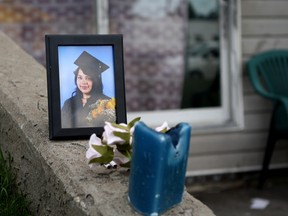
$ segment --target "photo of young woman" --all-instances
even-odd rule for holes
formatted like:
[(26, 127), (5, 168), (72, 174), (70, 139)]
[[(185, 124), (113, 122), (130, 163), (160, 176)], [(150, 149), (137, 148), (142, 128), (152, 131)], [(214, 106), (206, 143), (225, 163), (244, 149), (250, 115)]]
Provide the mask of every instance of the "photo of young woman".
[[(71, 95), (71, 97), (65, 100), (64, 104), (61, 110), (61, 124), (62, 128), (70, 128), (93, 127), (103, 127), (106, 121), (115, 122), (116, 118), (115, 111), (115, 98), (107, 96), (103, 92), (102, 74), (110, 67), (103, 62), (86, 51), (83, 51), (80, 55), (74, 62), (77, 67), (74, 73), (74, 80), (75, 88)], [(71, 70), (71, 76), (73, 73)]]

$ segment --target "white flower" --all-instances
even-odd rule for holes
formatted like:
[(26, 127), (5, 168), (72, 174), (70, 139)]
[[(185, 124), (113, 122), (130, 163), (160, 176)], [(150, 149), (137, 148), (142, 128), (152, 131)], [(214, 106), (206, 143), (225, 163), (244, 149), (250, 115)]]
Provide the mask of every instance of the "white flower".
[[(93, 144), (94, 145), (102, 146), (102, 143), (100, 138), (95, 135), (97, 134), (92, 134), (90, 137), (89, 143), (89, 147), (86, 153), (86, 159), (87, 157), (88, 161), (91, 161), (92, 159), (101, 157), (102, 155), (93, 148)], [(90, 167), (92, 167), (92, 164), (90, 164)]]
[(86, 156), (89, 162), (90, 167), (93, 167), (90, 165), (94, 163), (99, 164), (104, 164), (108, 163), (112, 161), (114, 156), (114, 148), (110, 146), (108, 146), (105, 142), (104, 144), (100, 138), (99, 138), (94, 134), (92, 134), (89, 141), (89, 147), (86, 153)]
[(159, 132), (165, 131), (165, 132), (171, 128), (169, 127), (167, 122), (166, 121), (160, 126), (155, 128), (156, 131)]
[(94, 158), (97, 158), (101, 156), (101, 154), (94, 149), (93, 146), (93, 145), (97, 145), (101, 146), (102, 144), (101, 139), (99, 138), (94, 134), (93, 133), (90, 137), (89, 143), (89, 147), (86, 153), (86, 157), (89, 161), (90, 160)]
[(132, 142), (132, 138), (135, 126), (129, 129), (127, 125), (128, 124), (120, 123), (118, 127), (113, 126), (110, 122), (105, 122), (104, 131), (102, 137), (103, 135), (103, 141), (107, 143), (108, 145), (123, 144), (128, 142), (128, 139), (126, 140), (123, 139), (118, 136), (114, 135), (114, 132), (117, 132), (129, 134), (129, 141), (130, 145)]
[[(125, 143), (125, 140), (121, 139), (120, 137), (116, 136), (113, 134), (115, 131), (125, 133), (123, 132), (128, 132), (123, 129), (115, 127), (109, 122), (105, 122), (104, 131), (102, 137), (103, 135), (103, 141), (107, 143), (109, 145), (117, 144), (121, 144)], [(122, 123), (119, 125), (126, 127), (127, 127), (127, 125)]]
[(125, 164), (129, 162), (131, 160), (122, 154), (116, 149), (115, 148), (114, 155), (114, 159), (113, 159), (115, 163), (116, 161), (117, 165)]
[[(89, 147), (86, 153), (86, 156), (89, 161), (90, 168), (93, 164), (104, 164), (105, 168), (116, 167), (116, 164), (125, 167), (129, 167), (132, 154), (132, 150), (133, 136), (135, 128), (135, 123), (140, 120), (140, 118), (136, 118), (128, 124), (123, 124), (125, 123), (117, 124), (105, 121), (104, 131), (102, 135), (102, 139), (98, 138), (95, 134), (92, 134), (89, 141)], [(155, 128), (156, 131), (164, 133), (170, 129), (167, 122), (165, 122), (160, 126)]]

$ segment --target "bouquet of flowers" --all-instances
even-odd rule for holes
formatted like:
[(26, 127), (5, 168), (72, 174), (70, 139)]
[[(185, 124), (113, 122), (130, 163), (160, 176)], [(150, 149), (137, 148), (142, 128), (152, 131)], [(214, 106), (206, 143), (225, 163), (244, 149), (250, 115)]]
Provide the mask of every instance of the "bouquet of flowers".
[(89, 105), (90, 111), (87, 117), (86, 118), (89, 122), (98, 121), (99, 123), (99, 120), (105, 122), (105, 121), (114, 122), (116, 121), (115, 107), (116, 103), (115, 98), (111, 98), (113, 99), (99, 99), (93, 104)]
[[(98, 137), (94, 134), (91, 135), (89, 142), (89, 147), (86, 153), (86, 156), (88, 160), (90, 167), (94, 164), (102, 164), (107, 166), (105, 167), (115, 167), (118, 165), (124, 167), (130, 167), (130, 162), (132, 157), (132, 153), (133, 135), (135, 123), (136, 123), (140, 120), (140, 116), (127, 124), (122, 123), (118, 124), (109, 122), (105, 122), (104, 130), (103, 134), (101, 138)], [(165, 133), (169, 129), (167, 122), (165, 122), (159, 127), (155, 128), (156, 131)]]

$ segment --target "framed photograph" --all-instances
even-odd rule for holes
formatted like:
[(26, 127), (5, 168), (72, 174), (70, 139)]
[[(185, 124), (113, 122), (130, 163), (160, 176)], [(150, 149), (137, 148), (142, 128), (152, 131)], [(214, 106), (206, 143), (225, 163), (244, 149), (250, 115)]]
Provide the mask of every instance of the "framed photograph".
[(123, 56), (123, 40), (122, 35), (45, 35), (46, 55), (47, 80), (48, 90), (49, 128), (49, 139), (88, 139), (95, 132), (97, 136), (101, 136), (104, 130), (105, 121), (120, 123), (126, 123), (127, 119), (126, 114)]

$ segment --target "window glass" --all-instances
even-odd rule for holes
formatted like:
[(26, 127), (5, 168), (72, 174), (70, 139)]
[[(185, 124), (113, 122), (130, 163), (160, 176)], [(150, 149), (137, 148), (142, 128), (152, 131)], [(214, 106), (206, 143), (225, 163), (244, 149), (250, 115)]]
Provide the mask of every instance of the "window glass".
[(182, 100), (181, 104), (181, 108), (190, 108), (213, 107), (221, 106), (221, 94), (220, 75), (221, 77), (220, 61), (221, 53), (219, 41), (219, 11), (218, 2), (215, 0), (189, 0), (188, 5), (188, 35), (186, 67), (185, 79), (184, 79)]

